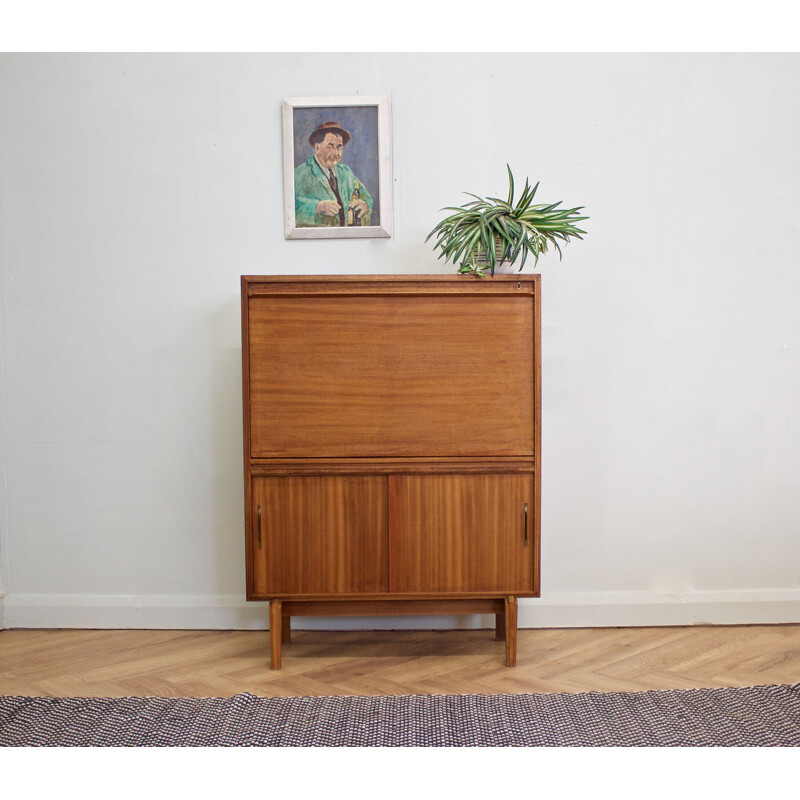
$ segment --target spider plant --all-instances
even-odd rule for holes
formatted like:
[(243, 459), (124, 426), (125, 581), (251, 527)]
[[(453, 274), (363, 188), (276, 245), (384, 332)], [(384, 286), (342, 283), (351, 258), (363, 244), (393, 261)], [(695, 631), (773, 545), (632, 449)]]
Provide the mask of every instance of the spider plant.
[(508, 200), (504, 201), (498, 198), (482, 198), (470, 193), (464, 193), (476, 199), (458, 207), (447, 207), (441, 210), (455, 212), (438, 223), (425, 239), (437, 238), (434, 249), (442, 249), (439, 258), (445, 257), (445, 261), (460, 262), (459, 272), (484, 277), (489, 269), (492, 276), (498, 264), (504, 261), (514, 264), (521, 255), (520, 272), (529, 254), (533, 254), (534, 262), (552, 246), (562, 255), (559, 242), (567, 243), (572, 236), (581, 239), (586, 232), (576, 227), (576, 223), (589, 218), (578, 214), (583, 208), (561, 209), (561, 201), (554, 204), (532, 204), (539, 184), (531, 188), (528, 179), (519, 200), (514, 201), (514, 179), (510, 166), (507, 165), (509, 184)]

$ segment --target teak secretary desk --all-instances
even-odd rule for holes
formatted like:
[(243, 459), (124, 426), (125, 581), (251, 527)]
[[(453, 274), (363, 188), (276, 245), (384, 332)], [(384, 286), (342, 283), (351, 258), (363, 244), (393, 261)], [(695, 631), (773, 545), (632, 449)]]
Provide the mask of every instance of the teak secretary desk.
[(242, 277), (243, 382), (247, 600), (269, 601), (271, 665), (280, 669), (282, 643), (289, 642), (291, 615), (495, 614), (497, 639), (505, 638), (506, 665), (516, 665), (517, 599), (540, 594), (540, 275), (504, 275), (481, 279), (457, 275)]

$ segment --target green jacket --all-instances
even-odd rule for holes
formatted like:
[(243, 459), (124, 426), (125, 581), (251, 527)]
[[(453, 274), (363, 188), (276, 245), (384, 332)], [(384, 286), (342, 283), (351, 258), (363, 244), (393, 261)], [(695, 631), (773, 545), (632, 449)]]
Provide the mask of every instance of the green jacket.
[[(295, 223), (296, 227), (339, 226), (338, 217), (326, 217), (316, 214), (316, 205), (323, 200), (336, 200), (335, 196), (326, 176), (313, 156), (296, 168), (294, 173), (295, 189)], [(373, 202), (363, 183), (354, 174), (348, 166), (338, 163), (334, 168), (344, 209), (349, 205), (356, 183), (360, 184), (360, 197), (369, 205), (370, 215), (372, 212)]]

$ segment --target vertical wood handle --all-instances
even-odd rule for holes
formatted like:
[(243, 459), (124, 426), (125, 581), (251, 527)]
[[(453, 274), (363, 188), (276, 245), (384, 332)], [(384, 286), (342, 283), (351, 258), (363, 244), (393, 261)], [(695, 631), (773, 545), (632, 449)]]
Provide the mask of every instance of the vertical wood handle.
[(528, 504), (527, 501), (524, 505), (524, 546), (528, 546)]
[(258, 548), (262, 550), (262, 508), (260, 504), (257, 507), (257, 536)]

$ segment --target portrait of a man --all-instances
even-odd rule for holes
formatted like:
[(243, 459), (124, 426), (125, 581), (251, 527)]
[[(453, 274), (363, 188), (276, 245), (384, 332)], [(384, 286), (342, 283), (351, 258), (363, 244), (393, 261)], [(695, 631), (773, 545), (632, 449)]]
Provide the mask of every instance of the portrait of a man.
[(326, 103), (324, 98), (284, 98), (284, 186), (287, 217), (286, 238), (353, 238), (391, 235), (388, 130), (388, 97), (364, 98), (329, 98), (336, 102)]
[(372, 198), (366, 186), (342, 160), (345, 149), (353, 136), (335, 120), (325, 120), (311, 134), (308, 141), (313, 151), (309, 158), (295, 169), (295, 217), (297, 226), (361, 226), (370, 224), (373, 205)]

